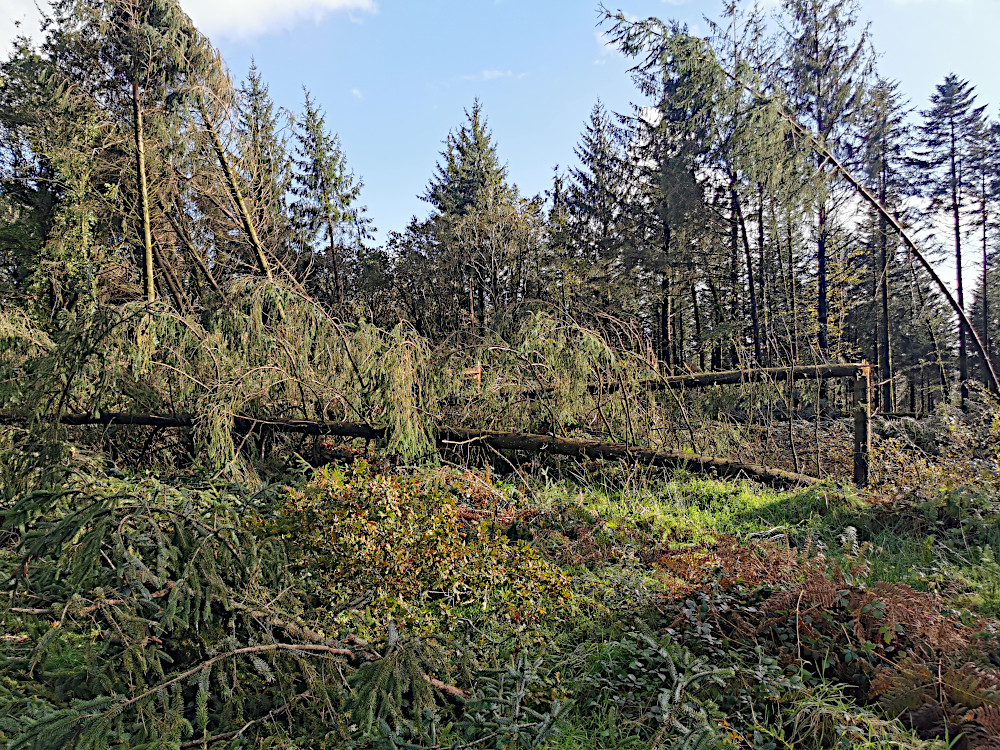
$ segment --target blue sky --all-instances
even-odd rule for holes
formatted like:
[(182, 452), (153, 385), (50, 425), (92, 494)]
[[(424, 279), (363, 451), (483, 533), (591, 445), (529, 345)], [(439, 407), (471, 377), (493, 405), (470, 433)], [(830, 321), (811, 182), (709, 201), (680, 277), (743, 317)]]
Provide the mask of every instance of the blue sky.
[[(593, 105), (599, 97), (612, 110), (625, 111), (636, 96), (622, 59), (603, 45), (597, 33), (597, 0), (244, 0), (181, 0), (181, 5), (219, 46), (235, 78), (242, 78), (254, 57), (278, 105), (298, 110), (304, 84), (327, 111), (327, 125), (340, 135), (350, 166), (365, 182), (363, 198), (383, 240), (388, 231), (403, 229), (412, 215), (425, 216), (428, 206), (420, 200), (448, 131), (462, 124), (464, 111), (479, 96), (510, 177), (527, 196), (549, 188), (554, 166), (573, 164), (573, 147)], [(1000, 54), (995, 36), (1000, 26), (1000, 0), (861, 0), (862, 20), (870, 21), (883, 75), (897, 80), (915, 105), (923, 107), (935, 86), (949, 71), (971, 80), (993, 117), (1000, 113)], [(687, 21), (694, 32), (705, 32), (704, 15), (717, 16), (722, 0), (606, 0), (607, 7), (642, 17), (653, 15)], [(26, 18), (25, 29), (31, 29), (33, 0), (0, 0), (0, 46), (15, 32), (10, 19)]]

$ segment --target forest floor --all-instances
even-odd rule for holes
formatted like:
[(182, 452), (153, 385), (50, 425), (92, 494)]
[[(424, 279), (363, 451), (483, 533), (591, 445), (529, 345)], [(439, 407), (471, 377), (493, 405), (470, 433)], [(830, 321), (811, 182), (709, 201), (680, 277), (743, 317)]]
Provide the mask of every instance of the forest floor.
[[(864, 494), (831, 484), (802, 490), (776, 491), (755, 485), (592, 464), (562, 473), (544, 470), (498, 480), (487, 471), (450, 468), (399, 472), (401, 496), (420, 505), (438, 495), (450, 498), (459, 521), (524, 552), (502, 561), (487, 547), (453, 556), (445, 544), (434, 555), (453, 562), (447, 574), (429, 569), (385, 592), (398, 604), (340, 615), (338, 623), (376, 640), (387, 616), (410, 633), (479, 633), (479, 644), (521, 681), (526, 716), (506, 716), (508, 723), (521, 721), (527, 741), (535, 718), (538, 744), (556, 748), (743, 747), (923, 747), (925, 742), (960, 748), (993, 748), (1000, 737), (1000, 654), (996, 616), (1000, 611), (1000, 504), (992, 490), (959, 483), (947, 490), (934, 473), (934, 489), (891, 486)], [(371, 506), (372, 496), (386, 496), (385, 478), (362, 461), (360, 467), (320, 475), (321, 496), (347, 498), (352, 511)], [(406, 570), (421, 541), (402, 539), (385, 534), (410, 552), (359, 552), (357, 563), (386, 570)], [(490, 564), (508, 569), (478, 603), (474, 592)], [(307, 500), (278, 512), (299, 525)], [(461, 747), (472, 734), (445, 734)], [(327, 517), (328, 529), (338, 528), (346, 517)], [(543, 732), (551, 718), (559, 731)], [(314, 562), (316, 545), (306, 545)]]
[[(864, 492), (833, 483), (787, 490), (619, 465), (547, 459), (497, 475), (487, 466), (398, 466), (375, 454), (315, 470), (305, 465), (257, 491), (207, 481), (195, 468), (179, 472), (111, 471), (89, 463), (49, 494), (36, 492), (7, 508), (0, 562), (12, 583), (0, 651), (0, 739), (25, 747), (75, 746), (80, 737), (136, 735), (154, 718), (175, 721), (177, 744), (218, 748), (270, 742), (288, 746), (372, 748), (812, 748), (999, 748), (1000, 727), (1000, 497), (991, 462), (943, 451), (936, 458), (906, 459), (904, 471), (883, 454), (875, 487)], [(228, 651), (235, 671), (240, 653), (295, 648), (329, 649), (350, 658), (318, 672), (301, 660), (249, 659), (236, 683), (210, 667)], [(266, 718), (244, 722), (255, 733), (234, 744), (217, 728), (218, 742), (190, 739), (200, 721), (204, 737), (223, 722), (234, 696)], [(108, 685), (106, 698), (93, 693), (96, 675)], [(323, 705), (306, 707), (322, 687)], [(154, 657), (167, 666), (150, 673)]]

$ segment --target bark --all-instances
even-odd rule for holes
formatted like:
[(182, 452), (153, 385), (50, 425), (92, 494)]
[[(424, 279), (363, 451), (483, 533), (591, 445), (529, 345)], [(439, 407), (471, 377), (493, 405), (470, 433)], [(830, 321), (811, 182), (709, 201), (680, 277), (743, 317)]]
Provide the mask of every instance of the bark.
[(674, 451), (660, 451), (636, 447), (618, 443), (605, 443), (588, 440), (560, 438), (547, 435), (508, 433), (442, 427), (438, 435), (439, 443), (444, 447), (464, 445), (486, 445), (497, 450), (517, 450), (600, 460), (630, 461), (650, 466), (670, 468), (683, 468), (704, 473), (713, 473), (726, 478), (738, 478), (745, 477), (769, 484), (782, 486), (815, 485), (820, 483), (819, 479), (797, 473), (724, 459)]
[(336, 293), (338, 306), (342, 309), (345, 301), (344, 287), (342, 282), (340, 264), (340, 257), (335, 238), (335, 227), (333, 217), (328, 215), (327, 218), (327, 228), (329, 235), (329, 251), (332, 260)]
[[(880, 215), (879, 226), (879, 294), (881, 306), (881, 318), (879, 327), (878, 356), (879, 377), (881, 384), (880, 408), (887, 411), (892, 411), (896, 409), (893, 387), (893, 379), (890, 334), (889, 329), (889, 279), (888, 256), (888, 228), (884, 216)], [(886, 203), (883, 190), (882, 203)]]
[[(379, 440), (385, 438), (386, 428), (351, 422), (320, 422), (305, 420), (256, 418), (237, 416), (232, 420), (236, 432), (249, 432), (262, 430), (309, 435), (325, 435), (357, 438), (371, 440)], [(60, 417), (59, 423), (69, 426), (92, 426), (105, 425), (142, 426), (162, 428), (192, 428), (196, 418), (190, 414), (166, 415), (155, 415), (107, 412), (96, 416), (89, 414), (67, 414)], [(0, 425), (24, 425), (30, 422), (29, 418), (0, 414)]]
[(144, 124), (139, 85), (137, 81), (133, 81), (132, 87), (133, 121), (133, 130), (136, 152), (136, 166), (137, 186), (140, 208), (144, 258), (144, 283), (147, 302), (154, 303), (156, 296), (154, 277), (154, 263), (148, 186), (145, 155)]
[[(486, 445), (498, 450), (518, 450), (601, 460), (628, 461), (665, 468), (680, 468), (732, 478), (745, 477), (769, 484), (780, 485), (816, 485), (820, 479), (788, 471), (724, 459), (674, 451), (660, 451), (617, 443), (605, 443), (588, 440), (560, 438), (548, 435), (509, 433), (443, 427), (438, 430), (438, 445), (442, 448), (473, 444)], [(386, 429), (363, 424), (339, 422), (314, 422), (302, 420), (260, 420), (238, 417), (233, 420), (237, 430), (271, 429), (275, 431), (317, 435), (333, 435), (377, 440), (385, 437)], [(64, 415), (59, 422), (69, 425), (122, 425), (164, 427), (191, 427), (195, 423), (192, 415), (164, 416), (108, 413), (95, 417), (88, 415)], [(0, 424), (24, 424), (26, 419), (0, 415)]]
[(756, 363), (760, 364), (763, 362), (761, 340), (759, 310), (753, 268), (751, 248), (749, 243), (745, 220), (737, 194), (734, 189), (733, 196), (743, 243), (747, 273), (752, 327), (752, 335)]
[[(964, 312), (965, 307), (964, 300), (963, 267), (962, 257), (960, 211), (958, 191), (958, 177), (956, 159), (957, 146), (953, 123), (951, 129), (950, 159), (951, 207), (952, 214), (956, 264), (956, 286), (958, 307)], [(959, 334), (960, 406), (964, 409), (968, 396), (968, 360), (966, 334), (965, 328), (960, 325)]]
[[(733, 370), (662, 377), (639, 381), (638, 386), (644, 392), (654, 392), (672, 389), (695, 389), (727, 385), (808, 380), (824, 380), (851, 377), (870, 371), (870, 365), (863, 363), (843, 363), (822, 365), (764, 368), (749, 370)], [(618, 384), (613, 383), (602, 385), (592, 385), (588, 387), (588, 393), (608, 395), (618, 392), (623, 388)], [(525, 398), (536, 398), (555, 391), (554, 387), (524, 391), (517, 391), (516, 395)]]
[(262, 245), (228, 157), (223, 147), (216, 128), (203, 103), (199, 99), (199, 107), (202, 117), (223, 172), (228, 190), (238, 212), (240, 221), (254, 251), (259, 268), (269, 281), (273, 281), (273, 274), (264, 249)]

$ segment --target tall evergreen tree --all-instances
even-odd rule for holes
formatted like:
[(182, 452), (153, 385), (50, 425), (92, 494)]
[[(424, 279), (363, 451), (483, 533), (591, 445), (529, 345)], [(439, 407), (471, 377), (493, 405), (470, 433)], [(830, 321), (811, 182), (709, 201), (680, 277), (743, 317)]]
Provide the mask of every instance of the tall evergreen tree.
[[(976, 106), (974, 88), (966, 81), (950, 73), (932, 95), (930, 108), (921, 112), (923, 120), (919, 130), (922, 148), (919, 157), (925, 176), (923, 189), (931, 201), (931, 209), (948, 215), (951, 226), (956, 272), (956, 294), (959, 307), (965, 309), (964, 265), (962, 239), (966, 231), (965, 210), (976, 191), (974, 162), (976, 157), (976, 148), (985, 126), (985, 106)], [(959, 325), (959, 361), (960, 399), (963, 407), (968, 396), (967, 382), (969, 374), (966, 333), (964, 326)]]
[[(855, 122), (863, 105), (866, 81), (871, 69), (867, 28), (852, 39), (857, 22), (858, 0), (784, 0), (786, 61), (784, 73), (790, 103), (800, 119), (805, 121), (823, 145), (836, 153), (843, 153)], [(825, 162), (816, 156), (818, 175), (815, 198), (818, 348), (823, 355), (827, 354), (830, 344), (828, 255), (834, 230), (835, 208), (831, 194), (832, 180), (825, 172)]]
[(252, 63), (246, 80), (240, 89), (238, 137), (240, 166), (246, 183), (246, 197), (260, 236), (272, 253), (287, 257), (290, 240), (290, 223), (288, 197), (292, 187), (292, 165), (289, 154), (284, 117), (277, 111), (256, 64)]
[[(299, 273), (306, 273), (317, 263), (313, 288), (341, 308), (346, 301), (349, 272), (350, 253), (355, 250), (366, 232), (368, 221), (363, 208), (357, 204), (363, 183), (348, 169), (338, 136), (327, 132), (324, 114), (306, 90), (302, 118), (296, 123), (294, 164), (296, 169), (292, 189), (295, 199), (292, 208), (303, 242), (303, 255), (299, 263)], [(332, 294), (326, 293), (327, 277), (332, 278)]]
[(618, 313), (625, 309), (635, 309), (633, 304), (626, 302), (626, 288), (634, 288), (634, 271), (627, 256), (630, 232), (628, 225), (633, 189), (631, 184), (632, 168), (621, 144), (621, 138), (603, 104), (598, 101), (574, 150), (579, 165), (569, 170), (567, 183), (554, 195), (561, 198), (565, 211), (564, 250), (567, 261), (575, 266), (573, 274), (577, 284), (576, 297), (582, 304)]
[(494, 200), (503, 200), (512, 196), (507, 181), (506, 167), (501, 164), (478, 99), (470, 111), (466, 111), (466, 123), (457, 131), (449, 132), (445, 142), (445, 148), (423, 199), (431, 204), (440, 215), (461, 216), (474, 207), (481, 207)]

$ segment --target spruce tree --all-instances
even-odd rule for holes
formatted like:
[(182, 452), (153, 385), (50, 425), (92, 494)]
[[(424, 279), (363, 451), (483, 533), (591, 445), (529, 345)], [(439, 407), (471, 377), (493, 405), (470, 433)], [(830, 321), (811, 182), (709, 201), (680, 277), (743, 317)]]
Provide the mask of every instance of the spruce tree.
[(273, 253), (284, 255), (291, 240), (288, 197), (292, 187), (292, 165), (288, 148), (284, 118), (275, 108), (269, 90), (256, 65), (252, 62), (246, 80), (240, 89), (238, 137), (240, 166), (246, 185), (246, 198), (262, 241)]
[[(357, 205), (363, 183), (348, 169), (338, 136), (328, 133), (324, 115), (306, 90), (303, 114), (294, 131), (295, 149), (293, 159), (295, 170), (292, 192), (295, 197), (292, 210), (302, 243), (302, 253), (298, 265), (299, 273), (308, 274), (312, 265), (318, 264), (312, 288), (328, 300), (341, 307), (346, 301), (348, 277), (348, 253), (357, 246), (366, 231), (367, 223), (363, 207)], [(332, 278), (332, 294), (326, 291), (327, 277)]]
[[(806, 123), (824, 146), (839, 154), (846, 152), (852, 128), (862, 108), (867, 81), (872, 65), (866, 28), (853, 39), (858, 7), (857, 0), (784, 0), (786, 68), (783, 72), (791, 105), (801, 120)], [(836, 206), (831, 195), (832, 178), (825, 173), (825, 161), (817, 155), (816, 162), (818, 177), (815, 196), (818, 348), (823, 355), (828, 353), (830, 340), (828, 259), (829, 247), (835, 231)]]
[[(965, 211), (976, 192), (975, 171), (976, 148), (985, 126), (985, 106), (976, 106), (974, 88), (966, 81), (950, 73), (932, 95), (930, 108), (921, 112), (923, 120), (919, 129), (921, 144), (918, 161), (924, 172), (923, 192), (931, 199), (931, 210), (947, 214), (951, 226), (956, 272), (956, 295), (959, 308), (965, 309), (964, 268), (962, 241), (967, 226)], [(964, 326), (959, 325), (959, 361), (960, 399), (963, 407), (968, 395), (967, 381), (969, 374), (966, 333)]]
[(466, 111), (466, 123), (457, 131), (449, 132), (434, 176), (431, 180), (423, 199), (431, 204), (438, 213), (454, 217), (461, 216), (475, 207), (481, 207), (493, 200), (503, 200), (511, 197), (511, 192), (506, 182), (506, 169), (500, 162), (478, 98), (470, 111)]

